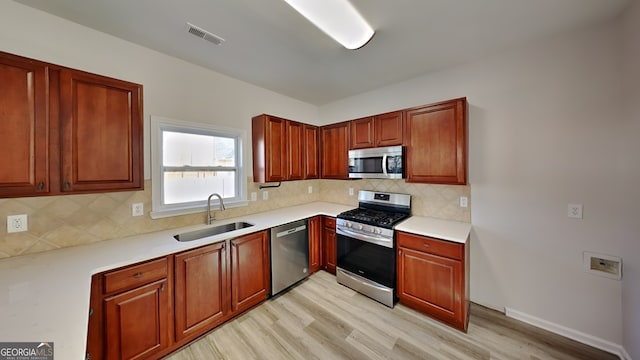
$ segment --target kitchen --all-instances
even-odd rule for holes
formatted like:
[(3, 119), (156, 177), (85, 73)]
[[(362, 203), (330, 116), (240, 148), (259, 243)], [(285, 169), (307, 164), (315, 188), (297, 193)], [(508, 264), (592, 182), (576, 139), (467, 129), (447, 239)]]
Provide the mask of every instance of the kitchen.
[[(268, 189), (270, 200), (263, 200), (259, 185), (247, 180), (247, 194), (258, 192), (258, 200), (249, 207), (228, 208), (220, 217), (229, 218), (318, 200), (354, 206), (358, 203), (355, 196), (349, 196), (349, 190), (390, 190), (414, 195), (413, 213), (473, 223), (471, 300), (496, 309), (508, 308), (600, 339), (602, 344), (623, 345), (627, 352), (637, 359), (638, 318), (637, 225), (634, 214), (638, 173), (636, 155), (637, 110), (629, 105), (637, 102), (637, 75), (638, 4), (616, 18), (492, 54), (427, 75), (318, 107), (208, 70), (7, 0), (1, 6), (0, 50), (143, 84), (145, 93), (145, 190), (141, 192), (72, 196), (58, 198), (2, 199), (2, 216), (29, 212), (32, 231), (12, 235), (2, 234), (2, 257), (8, 257), (203, 223), (202, 214), (155, 220), (147, 216), (131, 217), (131, 204), (142, 202), (148, 212), (151, 208), (149, 115), (158, 115), (197, 122), (207, 122), (213, 118), (228, 128), (245, 121), (248, 138), (250, 117), (261, 113), (276, 114), (283, 117), (321, 125), (464, 96), (469, 100), (469, 186), (410, 185), (403, 182), (319, 180), (285, 182), (280, 189)], [(582, 251), (594, 251), (624, 257), (623, 282), (595, 277), (582, 271)], [(584, 220), (578, 221), (566, 218), (566, 205), (575, 202), (584, 203)], [(468, 196), (471, 209), (458, 207), (459, 196)], [(243, 162), (251, 165), (250, 146), (246, 143)], [(29, 23), (29, 31), (15, 31)], [(112, 54), (128, 54), (120, 59)]]

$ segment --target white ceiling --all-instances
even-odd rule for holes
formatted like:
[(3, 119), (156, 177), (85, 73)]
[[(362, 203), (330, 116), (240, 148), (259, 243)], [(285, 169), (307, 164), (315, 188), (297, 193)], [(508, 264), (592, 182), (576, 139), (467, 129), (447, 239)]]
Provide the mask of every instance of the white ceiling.
[[(477, 57), (526, 41), (609, 19), (620, 13), (633, 0), (350, 0), (377, 32), (373, 39), (364, 47), (354, 51), (343, 48), (303, 18), (282, 0), (15, 0), (21, 3), (205, 67), (230, 76), (313, 104), (320, 105), (471, 60)], [(187, 21), (226, 39), (223, 45), (215, 46), (186, 32)]]

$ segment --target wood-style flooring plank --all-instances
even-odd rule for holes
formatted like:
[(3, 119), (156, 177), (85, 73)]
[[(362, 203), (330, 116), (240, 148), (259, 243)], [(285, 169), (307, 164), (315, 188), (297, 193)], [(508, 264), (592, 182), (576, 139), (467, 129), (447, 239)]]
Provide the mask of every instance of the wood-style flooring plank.
[(406, 360), (410, 359), (435, 360), (617, 360), (616, 356), (507, 317), (503, 314), (472, 303), (468, 333), (464, 334), (402, 305), (389, 308), (337, 283), (333, 275), (320, 271), (287, 292), (271, 299), (232, 321), (219, 327), (197, 341), (169, 356), (168, 360), (190, 360), (213, 359), (241, 360), (250, 359), (322, 360), (343, 359)]

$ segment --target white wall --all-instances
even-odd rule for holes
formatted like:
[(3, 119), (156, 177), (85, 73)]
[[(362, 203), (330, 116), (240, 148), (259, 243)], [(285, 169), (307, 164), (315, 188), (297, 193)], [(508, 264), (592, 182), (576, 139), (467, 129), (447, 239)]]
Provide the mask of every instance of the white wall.
[[(621, 179), (622, 171), (619, 163), (618, 141), (626, 129), (621, 109), (620, 37), (619, 26), (615, 23), (577, 31), (489, 56), (469, 64), (422, 77), (320, 107), (321, 122), (328, 123), (467, 95), (469, 104), (470, 144), (469, 150), (473, 232), (471, 242), (471, 300), (498, 309), (508, 308), (596, 337), (601, 345), (615, 352), (622, 343), (622, 283), (583, 272), (582, 251), (592, 251), (622, 256), (627, 262), (631, 246), (637, 251), (637, 221), (620, 205), (625, 195), (637, 194), (637, 185)], [(584, 220), (567, 219), (567, 203), (584, 204)]]
[(627, 214), (628, 221), (635, 226), (627, 235), (631, 241), (625, 245), (626, 262), (624, 268), (623, 291), (622, 295), (624, 343), (626, 349), (633, 359), (640, 359), (640, 226), (638, 206), (640, 202), (640, 191), (637, 190), (640, 183), (640, 161), (637, 156), (640, 152), (640, 2), (636, 1), (633, 6), (623, 17), (623, 55), (622, 62), (624, 105), (626, 120), (619, 148), (619, 156), (618, 163), (621, 170), (620, 177), (625, 184), (622, 189), (631, 189), (635, 187), (636, 191), (625, 193), (623, 197), (624, 201), (622, 208)]
[[(145, 157), (145, 178), (150, 179), (150, 160), (149, 115), (155, 115), (187, 121), (218, 124), (222, 126), (246, 131), (247, 139), (244, 144), (245, 164), (250, 164), (251, 117), (264, 112), (313, 124), (317, 123), (317, 107), (182, 61), (157, 52), (22, 5), (9, 0), (2, 0), (0, 4), (0, 51), (7, 52), (48, 62), (139, 83), (144, 85)], [(224, 47), (211, 49), (211, 56), (216, 56), (217, 51), (224, 51)], [(248, 165), (246, 175), (251, 175), (252, 169)]]

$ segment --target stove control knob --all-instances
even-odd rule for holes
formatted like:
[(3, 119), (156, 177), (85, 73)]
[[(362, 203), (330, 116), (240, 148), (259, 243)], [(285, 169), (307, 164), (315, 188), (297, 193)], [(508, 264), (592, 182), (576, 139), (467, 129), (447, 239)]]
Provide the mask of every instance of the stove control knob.
[(351, 228), (352, 227), (352, 223), (348, 222), (345, 223), (346, 227)]
[(357, 229), (358, 227), (358, 230), (362, 230), (363, 228), (363, 226), (362, 225), (358, 225)]
[(380, 229), (376, 229), (375, 233), (376, 232), (378, 234), (382, 234), (382, 230)]

